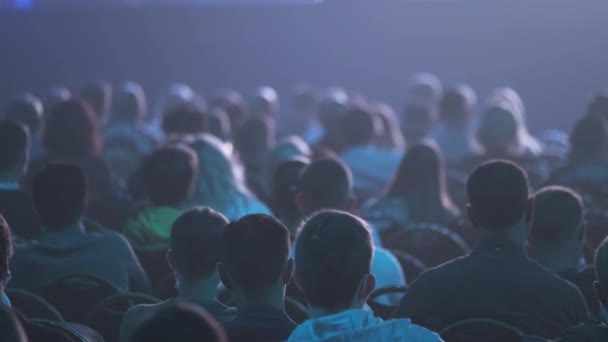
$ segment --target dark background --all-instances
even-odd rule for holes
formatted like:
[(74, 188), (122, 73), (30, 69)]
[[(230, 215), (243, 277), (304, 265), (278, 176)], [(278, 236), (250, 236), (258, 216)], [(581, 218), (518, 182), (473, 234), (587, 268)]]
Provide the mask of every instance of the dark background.
[(49, 86), (57, 84), (79, 87), (88, 81), (102, 78), (115, 82), (132, 79), (142, 82), (152, 96), (157, 95), (169, 82), (180, 81), (190, 83), (207, 96), (219, 87), (230, 86), (249, 93), (258, 84), (274, 85), (282, 94), (287, 95), (293, 83), (304, 81), (320, 86), (342, 85), (401, 108), (410, 74), (422, 70), (434, 72), (447, 83), (466, 81), (473, 85), (482, 98), (494, 87), (510, 85), (520, 91), (528, 108), (529, 120), (533, 130), (548, 127), (568, 128), (578, 115), (592, 92), (607, 85), (608, 1), (529, 0), (521, 1), (486, 0), (420, 1), (394, 0), (330, 0), (320, 5), (179, 7), (13, 12), (0, 12), (0, 100), (4, 101), (21, 91), (30, 90), (42, 95)]

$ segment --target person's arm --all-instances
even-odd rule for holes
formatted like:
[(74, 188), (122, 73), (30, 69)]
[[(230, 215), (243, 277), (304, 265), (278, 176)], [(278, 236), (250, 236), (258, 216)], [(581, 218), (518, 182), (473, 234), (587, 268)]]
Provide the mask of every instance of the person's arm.
[(119, 238), (124, 247), (126, 258), (129, 283), (129, 291), (132, 292), (144, 293), (147, 294), (152, 292), (150, 284), (148, 277), (140, 263), (133, 249), (127, 240), (122, 235), (116, 234)]

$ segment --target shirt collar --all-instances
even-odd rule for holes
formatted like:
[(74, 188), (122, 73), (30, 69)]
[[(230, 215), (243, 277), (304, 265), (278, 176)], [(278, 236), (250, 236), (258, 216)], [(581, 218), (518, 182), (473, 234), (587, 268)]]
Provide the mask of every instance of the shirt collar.
[(526, 251), (525, 247), (519, 245), (511, 241), (505, 240), (485, 239), (480, 241), (477, 247), (474, 252), (480, 252), (485, 253), (492, 252), (504, 254), (517, 255), (526, 255)]

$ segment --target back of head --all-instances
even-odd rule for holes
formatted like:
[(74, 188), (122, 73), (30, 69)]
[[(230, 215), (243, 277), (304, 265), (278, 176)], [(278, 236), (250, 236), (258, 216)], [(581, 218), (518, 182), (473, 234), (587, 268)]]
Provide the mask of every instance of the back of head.
[(31, 94), (26, 94), (10, 102), (5, 110), (5, 114), (7, 119), (20, 122), (27, 126), (30, 132), (33, 134), (37, 133), (41, 125), (44, 112), (44, 109), (42, 103), (38, 98)]
[(470, 118), (476, 102), (476, 96), (474, 91), (469, 85), (458, 85), (447, 89), (440, 100), (439, 109), (441, 119), (448, 124), (463, 123), (468, 122)]
[(0, 341), (7, 342), (27, 342), (28, 340), (25, 332), (23, 327), (19, 321), (16, 315), (12, 312), (10, 308), (2, 305), (0, 307)]
[(315, 92), (313, 88), (304, 84), (302, 84), (295, 87), (293, 95), (293, 107), (296, 111), (301, 112), (311, 112), (315, 109), (317, 104), (317, 100)]
[(308, 214), (321, 209), (334, 209), (347, 210), (352, 193), (353, 186), (351, 173), (347, 166), (338, 160), (331, 158), (326, 158), (313, 161), (303, 172), (300, 187), (305, 209)]
[(430, 131), (435, 121), (435, 113), (433, 107), (408, 104), (404, 111), (404, 119), (402, 126), (403, 135), (408, 143), (415, 143), (424, 138)]
[(277, 284), (282, 277), (290, 252), (290, 234), (286, 227), (279, 221), (271, 216), (260, 214), (252, 214), (244, 217), (227, 225), (222, 234), (222, 254), (221, 261), (229, 275), (231, 283), (225, 284), (229, 289), (236, 285), (246, 293), (255, 293), (268, 287)]
[(582, 154), (595, 155), (605, 153), (608, 140), (608, 129), (604, 118), (596, 116), (587, 116), (578, 120), (570, 134), (571, 152), (575, 154)]
[(9, 268), (10, 259), (13, 254), (12, 235), (11, 230), (7, 222), (0, 213), (0, 290), (3, 290), (4, 288), (5, 281), (10, 273), (10, 266)]
[(534, 195), (534, 208), (529, 237), (533, 245), (539, 245), (552, 246), (565, 241), (581, 241), (583, 237), (583, 231), (584, 209), (581, 197), (571, 189), (560, 186), (550, 186), (542, 189)]
[(132, 122), (137, 122), (141, 120), (146, 116), (147, 108), (145, 92), (139, 83), (132, 82), (125, 82), (122, 86), (115, 99), (112, 112), (113, 119), (121, 121)]
[(295, 198), (300, 190), (300, 181), (303, 170), (310, 164), (307, 160), (302, 158), (287, 160), (278, 165), (274, 172), (272, 179), (272, 193), (273, 211), (282, 218), (293, 218), (298, 216), (298, 209)]
[(593, 96), (587, 107), (586, 115), (599, 117), (601, 118), (608, 119), (608, 89), (600, 91)]
[(175, 266), (181, 277), (193, 281), (210, 276), (216, 272), (216, 265), (220, 259), (220, 247), (222, 231), (229, 222), (222, 214), (212, 209), (204, 207), (187, 210), (172, 224), (170, 244), (172, 252), (175, 262)]
[(240, 126), (245, 120), (249, 114), (246, 102), (244, 100), (241, 94), (234, 90), (230, 89), (221, 89), (210, 102), (210, 106), (223, 109), (227, 113), (232, 129), (234, 130)]
[(44, 167), (36, 174), (33, 187), (33, 197), (36, 210), (45, 228), (52, 231), (60, 230), (76, 222), (83, 215), (85, 207), (86, 191), (86, 183), (85, 176), (79, 166), (59, 163), (51, 163)]
[(24, 168), (27, 163), (29, 140), (29, 134), (27, 129), (25, 126), (18, 122), (10, 120), (0, 121), (0, 172), (7, 170), (11, 170), (16, 167), (20, 167)]
[(350, 308), (363, 277), (370, 273), (373, 250), (373, 246), (369, 228), (365, 222), (359, 218), (344, 212), (334, 211), (323, 211), (316, 214), (305, 222), (297, 237), (295, 259), (297, 276), (311, 306), (334, 310)]
[(159, 148), (150, 155), (146, 157), (142, 163), (140, 175), (142, 178), (142, 183), (149, 199), (154, 205), (165, 206), (177, 206), (188, 198), (192, 191), (198, 171), (198, 158), (195, 152), (189, 147), (184, 145), (177, 144)]
[(483, 112), (477, 133), (477, 137), (480, 143), (488, 153), (506, 153), (515, 152), (519, 145), (517, 124), (513, 112), (500, 104), (496, 104), (491, 106)]
[(346, 111), (342, 124), (342, 138), (345, 146), (351, 147), (371, 144), (380, 129), (380, 124), (377, 117), (363, 105), (354, 105)]
[(221, 108), (212, 108), (207, 118), (208, 132), (223, 141), (230, 141), (232, 134), (230, 120), (225, 110)]
[(442, 91), (442, 84), (438, 77), (432, 74), (422, 72), (414, 75), (411, 80), (409, 92), (408, 103), (415, 105), (426, 107), (434, 107), (441, 97)]
[(234, 141), (235, 146), (241, 155), (246, 158), (258, 156), (268, 151), (271, 146), (272, 146), (274, 138), (271, 125), (267, 118), (254, 116), (246, 120), (237, 130)]
[(273, 88), (266, 86), (262, 86), (257, 89), (250, 103), (250, 107), (251, 113), (255, 116), (276, 118), (279, 113), (279, 98), (277, 92)]
[(336, 89), (331, 89), (325, 94), (320, 103), (319, 108), (319, 118), (326, 131), (336, 135), (336, 130), (339, 129), (340, 125), (348, 107), (349, 96), (343, 89), (335, 88)]
[(84, 87), (80, 93), (80, 97), (90, 105), (95, 112), (98, 117), (100, 117), (108, 112), (111, 107), (112, 99), (112, 88), (111, 84), (105, 81), (101, 81), (99, 82), (90, 84)]
[(398, 117), (392, 107), (383, 103), (379, 103), (374, 106), (374, 114), (378, 117), (380, 125), (379, 135), (377, 137), (377, 142), (380, 147), (392, 149), (403, 149), (405, 142), (400, 126)]
[(137, 328), (131, 341), (136, 342), (147, 342), (151, 341), (160, 342), (170, 342), (174, 341), (187, 342), (226, 342), (228, 341), (220, 324), (208, 313), (201, 307), (191, 303), (181, 302), (165, 304), (157, 310), (145, 321)]
[(99, 155), (101, 148), (101, 142), (98, 129), (97, 119), (89, 105), (79, 100), (73, 99), (60, 102), (52, 107), (44, 126), (42, 140), (45, 147), (51, 156), (76, 159), (88, 156), (95, 156)]
[(441, 183), (445, 181), (443, 178), (444, 168), (443, 162), (439, 148), (431, 142), (413, 145), (406, 153), (400, 164), (396, 177), (387, 195), (404, 198), (411, 198), (415, 200), (418, 196), (425, 195), (431, 193), (437, 193), (442, 191), (444, 187)]
[(206, 128), (206, 113), (198, 106), (192, 103), (186, 103), (176, 107), (163, 115), (162, 128), (166, 135), (179, 134), (196, 134), (204, 132)]
[(528, 202), (528, 181), (526, 173), (518, 166), (511, 162), (503, 160), (494, 160), (483, 164), (475, 169), (467, 181), (467, 192), (469, 200), (469, 216), (474, 226), (483, 228), (489, 231), (504, 231), (521, 222), (525, 216)]

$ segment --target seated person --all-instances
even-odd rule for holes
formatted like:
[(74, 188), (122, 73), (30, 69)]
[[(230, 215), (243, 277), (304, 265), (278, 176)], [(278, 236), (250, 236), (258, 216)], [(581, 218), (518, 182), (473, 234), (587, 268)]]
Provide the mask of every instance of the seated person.
[[(222, 304), (216, 300), (219, 277), (216, 272), (216, 266), (220, 257), (220, 245), (222, 232), (228, 221), (223, 215), (209, 208), (194, 208), (181, 215), (174, 223), (171, 230), (170, 249), (167, 253), (167, 260), (175, 275), (178, 300), (187, 301), (198, 305), (204, 308), (219, 321), (225, 321), (233, 318), (236, 311)], [(174, 298), (158, 304), (135, 306), (128, 311), (123, 318), (120, 334), (120, 341), (129, 341), (136, 326), (146, 319), (150, 314), (160, 308), (168, 306), (175, 302)]]
[(606, 316), (608, 305), (608, 239), (605, 239), (597, 250), (595, 261), (595, 267), (597, 279), (594, 283), (595, 290), (603, 312), (601, 323), (583, 323), (569, 330), (560, 338), (554, 342), (599, 342), (608, 341), (608, 324), (606, 321)]
[(147, 342), (151, 341), (162, 342), (171, 342), (175, 341), (186, 342), (226, 342), (228, 341), (220, 324), (207, 312), (201, 307), (188, 303), (173, 303), (157, 310), (146, 320), (138, 326), (130, 342)]
[(150, 288), (147, 277), (127, 240), (117, 233), (87, 233), (83, 225), (83, 215), (87, 190), (85, 176), (77, 165), (49, 163), (36, 176), (33, 187), (34, 204), (43, 225), (44, 233), (36, 240), (17, 246), (12, 262), (13, 285), (18, 288), (36, 291), (42, 289), (55, 280), (70, 274), (90, 274), (111, 283), (121, 292), (149, 292)]
[(287, 339), (296, 326), (285, 312), (284, 301), (286, 286), (291, 280), (294, 260), (289, 257), (290, 249), (290, 234), (284, 225), (273, 217), (261, 214), (255, 214), (246, 216), (227, 225), (222, 234), (222, 254), (221, 261), (218, 265), (218, 271), (223, 284), (230, 291), (238, 309), (235, 319), (224, 323), (225, 330), (231, 342), (248, 341), (280, 342)]
[(10, 103), (5, 110), (5, 118), (11, 120), (20, 122), (28, 128), (30, 135), (29, 154), (30, 160), (36, 160), (44, 156), (44, 149), (40, 137), (40, 131), (43, 122), (44, 108), (42, 102), (36, 97), (31, 94), (25, 94)]
[[(322, 209), (349, 210), (353, 208), (354, 197), (352, 193), (352, 180), (349, 169), (337, 159), (319, 159), (308, 166), (303, 172), (301, 182), (301, 190), (300, 201), (302, 218), (307, 217)], [(378, 288), (397, 286), (405, 286), (405, 277), (400, 265), (391, 252), (381, 247), (380, 237), (372, 231), (373, 241), (376, 246), (373, 252), (374, 256), (372, 264), (372, 271), (376, 276)], [(399, 302), (401, 296), (381, 297), (379, 302), (384, 304), (395, 305)]]
[(371, 266), (374, 248), (369, 228), (363, 220), (347, 213), (336, 211), (321, 211), (306, 221), (296, 240), (296, 282), (305, 294), (308, 301), (310, 318), (295, 329), (288, 341), (442, 341), (438, 335), (424, 328), (414, 325), (407, 319), (390, 320), (386, 321), (374, 317), (372, 313), (363, 309), (368, 297), (376, 287), (376, 280)]
[(41, 232), (41, 225), (37, 214), (34, 208), (33, 201), (30, 195), (22, 189), (19, 183), (27, 168), (28, 162), (28, 144), (29, 140), (27, 128), (19, 123), (12, 121), (2, 121), (0, 124), (0, 211), (10, 225), (14, 234), (20, 238), (27, 239), (32, 239), (38, 237)]
[(300, 177), (301, 173), (310, 163), (307, 159), (301, 158), (295, 158), (281, 163), (276, 169), (272, 177), (271, 206), (274, 214), (286, 225), (290, 232), (292, 242), (297, 234), (297, 230), (301, 224), (301, 218), (299, 209), (297, 203), (297, 197), (300, 186)]
[(341, 135), (346, 148), (339, 158), (349, 167), (352, 172), (355, 192), (359, 197), (369, 198), (379, 194), (388, 184), (387, 175), (391, 175), (396, 172), (402, 156), (402, 151), (398, 149), (379, 148), (374, 141), (381, 124), (380, 120), (368, 108), (358, 104), (349, 109), (346, 113), (342, 123), (343, 131)]
[(568, 188), (557, 186), (551, 186), (542, 189), (534, 195), (534, 207), (533, 218), (530, 229), (529, 240), (529, 246), (530, 256), (541, 265), (554, 272), (577, 286), (584, 295), (591, 313), (595, 316), (599, 313), (599, 305), (593, 286), (595, 279), (595, 271), (592, 267), (580, 268), (585, 244), (584, 207), (580, 196)]
[(21, 323), (17, 317), (10, 308), (0, 304), (0, 341), (7, 342), (28, 342), (27, 336)]
[(467, 191), (470, 201), (466, 211), (476, 231), (479, 243), (476, 249), (469, 254), (422, 273), (410, 286), (396, 313), (397, 317), (407, 317), (417, 324), (439, 331), (458, 321), (474, 318), (486, 318), (501, 321), (521, 329), (525, 334), (553, 338), (559, 335), (569, 327), (588, 320), (589, 315), (584, 298), (575, 286), (527, 258), (525, 249), (529, 224), (534, 202), (528, 198), (528, 181), (524, 171), (511, 162), (498, 160), (483, 164), (474, 171), (467, 182)]

